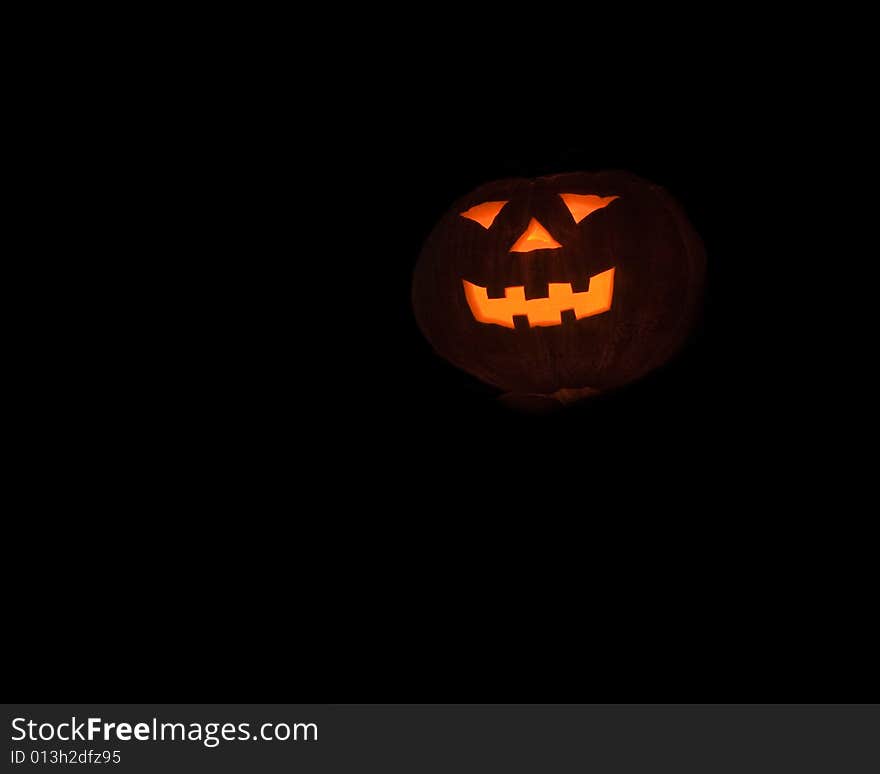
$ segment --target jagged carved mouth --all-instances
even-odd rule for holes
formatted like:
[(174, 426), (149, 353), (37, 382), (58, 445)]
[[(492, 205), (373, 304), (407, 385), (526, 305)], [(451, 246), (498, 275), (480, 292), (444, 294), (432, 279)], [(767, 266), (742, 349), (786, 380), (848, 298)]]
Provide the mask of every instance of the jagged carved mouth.
[(572, 310), (577, 320), (603, 313), (611, 308), (613, 289), (614, 268), (590, 277), (588, 291), (574, 293), (570, 283), (548, 283), (548, 297), (542, 298), (526, 299), (524, 286), (507, 287), (503, 298), (488, 298), (487, 289), (463, 280), (465, 296), (474, 318), (479, 322), (515, 328), (514, 317), (519, 316), (527, 317), (529, 327), (561, 325), (563, 311)]

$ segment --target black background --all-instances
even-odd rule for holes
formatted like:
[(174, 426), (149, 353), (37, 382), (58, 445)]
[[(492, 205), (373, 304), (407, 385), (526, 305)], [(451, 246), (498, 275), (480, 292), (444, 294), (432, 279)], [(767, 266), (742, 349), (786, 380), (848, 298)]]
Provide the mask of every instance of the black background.
[[(11, 616), (24, 691), (30, 699), (306, 701), (737, 701), (862, 700), (866, 686), (854, 656), (863, 647), (865, 616), (857, 598), (867, 564), (850, 558), (862, 542), (859, 525), (839, 527), (840, 499), (822, 506), (828, 475), (815, 475), (817, 437), (828, 423), (816, 385), (816, 351), (825, 374), (836, 354), (823, 343), (824, 322), (803, 316), (789, 303), (813, 289), (826, 258), (812, 232), (795, 234), (790, 221), (804, 214), (790, 133), (748, 72), (693, 52), (678, 66), (652, 53), (615, 71), (591, 51), (585, 72), (553, 57), (551, 67), (456, 52), (405, 78), (406, 57), (360, 58), (337, 79), (317, 79), (273, 50), (253, 56), (246, 71), (213, 63), (208, 76), (170, 77), (156, 112), (132, 109), (115, 157), (110, 194), (124, 211), (107, 255), (67, 270), (83, 290), (54, 336), (56, 380), (43, 401), (50, 441), (38, 444), (45, 474), (34, 486), (35, 514), (15, 538)], [(681, 202), (706, 244), (709, 271), (705, 313), (689, 344), (673, 362), (638, 383), (549, 418), (511, 414), (498, 405), (495, 392), (435, 357), (415, 326), (408, 299), (411, 273), (423, 240), (450, 202), (483, 182), (501, 177), (608, 168), (626, 169), (665, 187)], [(132, 178), (144, 182), (137, 197), (124, 197)], [(826, 658), (832, 640), (848, 655)]]

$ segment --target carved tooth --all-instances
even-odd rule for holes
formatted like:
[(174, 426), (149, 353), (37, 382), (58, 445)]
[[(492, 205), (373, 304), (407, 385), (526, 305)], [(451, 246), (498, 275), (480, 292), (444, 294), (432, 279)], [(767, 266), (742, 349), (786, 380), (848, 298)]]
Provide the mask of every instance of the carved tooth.
[(589, 290), (590, 279), (589, 275), (584, 275), (575, 279), (571, 283), (572, 292), (576, 293), (585, 292)]
[(535, 281), (527, 281), (525, 285), (525, 299), (548, 298), (548, 282), (539, 280)]
[(488, 299), (501, 298), (505, 298), (505, 286), (503, 283), (495, 282), (489, 282), (486, 287)]
[(513, 318), (514, 326), (516, 330), (522, 330), (530, 328), (529, 320), (527, 315), (514, 315)]
[(566, 309), (561, 311), (561, 324), (572, 323), (577, 321), (574, 309)]

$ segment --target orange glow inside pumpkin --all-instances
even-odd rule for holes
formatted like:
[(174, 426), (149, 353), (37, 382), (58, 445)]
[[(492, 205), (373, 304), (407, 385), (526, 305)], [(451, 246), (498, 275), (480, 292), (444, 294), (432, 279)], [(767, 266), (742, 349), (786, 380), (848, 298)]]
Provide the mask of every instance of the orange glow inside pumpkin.
[(510, 249), (510, 252), (528, 252), (540, 249), (553, 249), (562, 247), (536, 219), (532, 218), (524, 232)]
[(472, 207), (465, 211), (460, 213), (461, 216), (474, 221), (478, 223), (486, 229), (490, 228), (501, 209), (507, 204), (507, 200), (503, 201), (489, 201)]
[(513, 317), (517, 315), (526, 315), (530, 326), (546, 326), (561, 325), (561, 311), (572, 309), (577, 319), (588, 317), (610, 310), (613, 292), (614, 267), (590, 278), (589, 291), (573, 293), (570, 283), (548, 283), (548, 297), (525, 300), (524, 285), (505, 288), (505, 298), (488, 298), (487, 289), (463, 280), (465, 296), (474, 318), (480, 322), (515, 328)]
[(595, 211), (604, 208), (619, 196), (614, 196), (602, 197), (595, 195), (561, 194), (560, 195), (576, 222), (579, 223)]

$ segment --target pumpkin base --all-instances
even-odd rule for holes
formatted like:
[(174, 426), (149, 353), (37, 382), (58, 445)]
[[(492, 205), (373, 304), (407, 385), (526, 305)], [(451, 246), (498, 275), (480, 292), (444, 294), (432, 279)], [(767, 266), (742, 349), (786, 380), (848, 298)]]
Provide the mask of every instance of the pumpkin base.
[(506, 407), (526, 413), (543, 414), (555, 412), (573, 404), (600, 394), (599, 390), (587, 387), (588, 388), (563, 388), (551, 394), (529, 393), (505, 393), (499, 397), (499, 401)]

